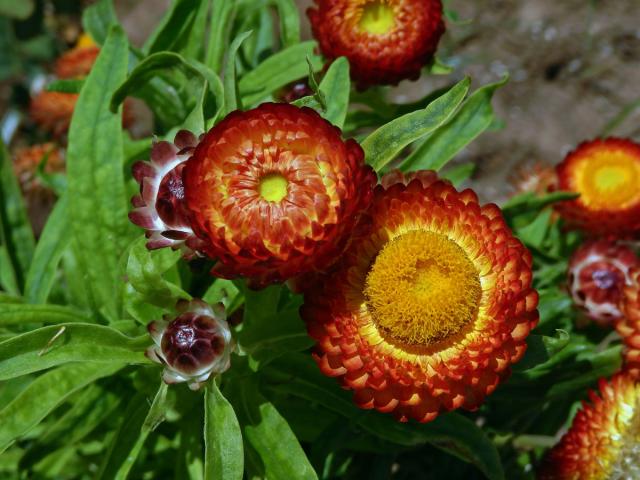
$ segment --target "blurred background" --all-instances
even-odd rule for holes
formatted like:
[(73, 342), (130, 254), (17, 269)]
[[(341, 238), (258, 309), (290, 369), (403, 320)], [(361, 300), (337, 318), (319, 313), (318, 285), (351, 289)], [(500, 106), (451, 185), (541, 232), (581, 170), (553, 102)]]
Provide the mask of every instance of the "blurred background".
[[(512, 193), (514, 179), (541, 166), (554, 164), (581, 141), (602, 135), (638, 137), (640, 130), (640, 38), (640, 0), (529, 0), (525, 1), (503, 0), (448, 0), (445, 5), (449, 13), (448, 30), (440, 46), (439, 57), (455, 69), (450, 76), (424, 76), (417, 82), (404, 82), (389, 92), (397, 102), (407, 102), (464, 75), (470, 75), (476, 86), (497, 80), (508, 72), (512, 80), (493, 97), (498, 117), (502, 120), (459, 155), (458, 162), (473, 162), (478, 165), (472, 181), (484, 200), (502, 201)], [(80, 12), (89, 3), (75, 0), (22, 0), (10, 2), (3, 0), (0, 4), (0, 114), (5, 141), (27, 110), (33, 82), (50, 72), (55, 58), (75, 43), (81, 33)], [(118, 15), (132, 42), (139, 46), (167, 8), (170, 0), (115, 0)], [(142, 122), (134, 134), (141, 136), (150, 134), (151, 124)], [(301, 9), (309, 8), (313, 0), (298, 0)], [(305, 16), (303, 28), (305, 37), (311, 37)], [(12, 144), (28, 141), (11, 134)], [(12, 22), (6, 16), (7, 12), (15, 18)]]

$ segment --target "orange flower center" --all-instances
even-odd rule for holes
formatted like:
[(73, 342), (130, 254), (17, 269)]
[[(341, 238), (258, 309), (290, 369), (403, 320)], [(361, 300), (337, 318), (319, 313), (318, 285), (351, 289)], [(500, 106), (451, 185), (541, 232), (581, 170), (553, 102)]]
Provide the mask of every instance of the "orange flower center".
[(622, 209), (640, 201), (640, 161), (625, 151), (615, 150), (606, 150), (592, 153), (581, 160), (576, 167), (576, 188), (581, 195), (580, 199), (586, 206), (598, 210), (605, 209)]
[(265, 200), (271, 202), (280, 202), (283, 198), (287, 196), (288, 190), (288, 182), (285, 177), (278, 173), (270, 173), (261, 178), (259, 185), (259, 195)]
[(360, 31), (376, 35), (380, 35), (390, 32), (395, 26), (395, 15), (393, 7), (385, 0), (374, 0), (366, 3), (362, 9), (358, 25)]
[(378, 254), (373, 265), (366, 278), (365, 295), (368, 309), (377, 327), (395, 339), (411, 345), (428, 346), (459, 332), (477, 317), (482, 291), (478, 271), (463, 249), (443, 234), (421, 230), (415, 230), (399, 235), (388, 242)]

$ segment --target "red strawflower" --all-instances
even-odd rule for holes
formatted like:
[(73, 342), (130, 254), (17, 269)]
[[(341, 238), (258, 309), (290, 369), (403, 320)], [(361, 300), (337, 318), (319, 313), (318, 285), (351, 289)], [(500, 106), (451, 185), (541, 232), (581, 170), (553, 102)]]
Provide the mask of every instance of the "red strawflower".
[(627, 139), (609, 138), (585, 142), (567, 156), (563, 162), (557, 166), (558, 182), (558, 190), (577, 192), (581, 197), (571, 201), (559, 202), (556, 207), (561, 216), (566, 220), (569, 226), (600, 235), (608, 234), (617, 235), (631, 234), (640, 230), (640, 145)]
[(446, 181), (438, 180), (435, 172), (418, 172), (405, 177), (395, 172), (384, 177), (376, 189), (373, 204), (354, 232), (354, 239), (336, 271), (305, 293), (305, 302), (301, 310), (310, 334), (317, 342), (315, 357), (323, 374), (339, 378), (344, 387), (354, 390), (354, 399), (359, 407), (393, 413), (400, 421), (415, 419), (421, 422), (433, 420), (440, 412), (459, 408), (476, 409), (509, 373), (510, 365), (520, 359), (526, 350), (526, 337), (538, 321), (538, 295), (532, 288), (532, 256), (509, 230), (498, 207), (492, 204), (481, 206), (475, 193), (469, 189), (459, 192)]
[(629, 279), (627, 283), (623, 288), (623, 295), (620, 304), (620, 308), (622, 313), (622, 317), (616, 324), (616, 329), (622, 338), (625, 347), (624, 358), (625, 368), (633, 378), (640, 379), (640, 267), (635, 267), (629, 274)]
[(194, 232), (202, 241), (203, 252), (218, 261), (211, 273), (224, 278), (249, 277), (255, 286), (283, 281), (298, 275), (314, 271), (323, 271), (337, 260), (348, 244), (353, 227), (361, 212), (368, 207), (376, 180), (374, 171), (364, 164), (363, 151), (354, 140), (341, 140), (341, 132), (310, 108), (298, 108), (292, 105), (267, 103), (246, 112), (233, 112), (204, 136), (184, 168), (183, 175), (186, 203)]
[(308, 14), (314, 35), (324, 56), (330, 61), (342, 56), (348, 57), (351, 68), (351, 75), (361, 89), (377, 84), (395, 84), (404, 79), (417, 79), (422, 68), (432, 59), (445, 28), (442, 16), (442, 5), (440, 0), (315, 0), (317, 7), (308, 9)]
[(570, 429), (561, 440), (545, 457), (538, 476), (539, 480), (576, 480), (635, 479), (640, 478), (640, 413), (638, 408), (640, 404), (640, 386), (629, 375), (619, 374), (612, 378), (610, 384), (602, 378), (599, 383), (600, 395), (589, 390), (590, 403), (582, 402), (582, 408), (576, 415)]

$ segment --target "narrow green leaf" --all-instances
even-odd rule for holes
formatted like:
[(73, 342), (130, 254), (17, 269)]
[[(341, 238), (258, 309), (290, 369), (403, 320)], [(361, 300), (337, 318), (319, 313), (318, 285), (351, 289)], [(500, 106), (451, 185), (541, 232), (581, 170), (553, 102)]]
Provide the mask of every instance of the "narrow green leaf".
[(441, 178), (447, 179), (452, 182), (455, 187), (459, 187), (462, 183), (470, 178), (473, 174), (477, 166), (472, 162), (467, 162), (455, 166), (440, 173)]
[(249, 378), (234, 381), (233, 390), (233, 402), (235, 410), (241, 422), (245, 438), (255, 450), (259, 456), (264, 468), (264, 477), (277, 480), (299, 479), (304, 480), (317, 480), (317, 476), (298, 441), (285, 419), (278, 412), (275, 407), (259, 393), (256, 383)]
[(18, 303), (6, 303), (2, 302), (0, 305), (0, 326), (22, 325), (35, 324), (51, 324), (64, 323), (87, 322), (92, 321), (85, 314), (67, 306), (49, 305), (38, 305)]
[[(164, 419), (167, 409), (171, 407), (167, 402), (168, 385), (162, 382), (149, 409), (145, 395), (140, 394), (134, 397), (125, 413), (120, 427), (113, 439), (108, 453), (104, 459), (102, 468), (98, 478), (122, 480), (126, 479), (135, 463), (148, 436)], [(143, 414), (147, 411), (146, 416)]]
[(243, 104), (249, 106), (267, 98), (275, 91), (294, 81), (306, 76), (308, 72), (307, 57), (311, 60), (314, 72), (320, 71), (323, 65), (322, 58), (314, 54), (315, 42), (307, 41), (287, 48), (269, 57), (257, 67), (246, 74), (239, 80), (239, 90), (243, 100)]
[(82, 24), (84, 31), (88, 33), (94, 41), (100, 45), (104, 44), (111, 25), (118, 25), (118, 20), (115, 13), (112, 0), (98, 0), (97, 2), (89, 6), (84, 10), (82, 18)]
[(508, 81), (508, 76), (498, 82), (483, 86), (474, 92), (462, 105), (459, 111), (445, 124), (441, 126), (427, 138), (425, 142), (412, 153), (401, 165), (402, 171), (409, 171), (426, 169), (439, 170), (459, 152), (490, 126), (494, 118), (494, 114), (491, 102), (494, 92)]
[(111, 318), (117, 318), (121, 304), (121, 279), (119, 275), (118, 261), (129, 241), (133, 228), (127, 218), (127, 200), (124, 186), (123, 163), (123, 144), (120, 114), (114, 114), (109, 111), (109, 101), (116, 88), (124, 81), (128, 62), (128, 46), (126, 36), (120, 27), (113, 26), (79, 97), (70, 127), (67, 163), (69, 213), (73, 238), (79, 249), (76, 253), (79, 266), (87, 277), (91, 305)]
[(523, 359), (514, 366), (514, 371), (521, 371), (537, 367), (544, 367), (544, 363), (548, 361), (565, 348), (569, 343), (571, 339), (569, 333), (564, 330), (557, 329), (555, 337), (531, 334), (527, 339), (527, 350)]
[(344, 57), (340, 57), (333, 62), (327, 71), (319, 86), (320, 91), (326, 100), (326, 110), (323, 117), (336, 126), (342, 129), (347, 113), (351, 86), (349, 72), (349, 65), (348, 60)]
[(205, 449), (205, 480), (215, 480), (219, 479), (232, 480), (242, 480), (244, 471), (244, 454), (242, 436), (237, 418), (233, 408), (220, 391), (215, 381), (210, 381), (205, 392), (205, 422), (204, 427)]
[(31, 262), (35, 246), (35, 241), (18, 182), (14, 174), (11, 159), (4, 145), (0, 141), (0, 228), (2, 232), (1, 239), (6, 248), (19, 287), (23, 288), (25, 276)]
[(30, 268), (27, 274), (25, 289), (25, 297), (29, 303), (45, 303), (53, 286), (62, 256), (69, 243), (71, 233), (69, 227), (68, 204), (66, 195), (59, 199), (49, 217), (38, 242)]
[(0, 16), (4, 16), (20, 20), (26, 20), (34, 12), (35, 5), (33, 0), (22, 0), (18, 1), (12, 0), (0, 0)]
[(523, 227), (516, 228), (515, 233), (518, 238), (529, 247), (541, 249), (549, 231), (551, 224), (551, 218), (553, 214), (553, 210), (549, 209), (543, 209), (531, 223)]
[(290, 47), (300, 43), (300, 22), (299, 9), (294, 0), (272, 0), (276, 7), (277, 8), (280, 21), (280, 29), (282, 41), (284, 47)]
[(454, 413), (449, 413), (440, 417), (426, 425), (402, 424), (387, 416), (360, 410), (351, 401), (351, 395), (340, 388), (335, 381), (322, 375), (313, 361), (308, 356), (299, 353), (286, 355), (274, 361), (261, 372), (280, 393), (286, 393), (321, 405), (345, 417), (362, 428), (379, 437), (401, 445), (414, 446), (429, 443), (460, 458), (477, 466), (489, 478), (499, 480), (504, 478), (498, 452), (490, 440), (472, 421)]
[(440, 97), (434, 100), (424, 109), (407, 114), (394, 120), (379, 128), (368, 136), (362, 143), (367, 162), (375, 169), (379, 171), (384, 167), (404, 148), (411, 143), (430, 133), (447, 121), (460, 105), (468, 91), (470, 83), (469, 78), (465, 78)]
[(251, 35), (253, 31), (247, 31), (239, 34), (233, 41), (230, 46), (227, 54), (227, 58), (225, 66), (224, 79), (224, 88), (225, 102), (224, 115), (225, 115), (235, 110), (242, 109), (242, 103), (239, 94), (238, 85), (236, 77), (236, 61), (237, 53), (243, 41)]
[(53, 92), (70, 93), (79, 94), (84, 84), (84, 79), (59, 79), (49, 83), (46, 87), (46, 91)]
[(147, 335), (135, 338), (128, 337), (116, 330), (105, 326), (77, 323), (69, 323), (44, 327), (13, 337), (0, 343), (0, 380), (5, 380), (70, 362), (100, 363), (105, 365), (115, 362), (122, 364), (127, 363), (136, 364), (149, 363), (142, 351), (151, 343)]
[(150, 251), (145, 247), (146, 239), (142, 236), (131, 245), (126, 271), (128, 281), (138, 293), (142, 294), (142, 300), (153, 305), (166, 308), (172, 308), (178, 299), (185, 299), (190, 300), (191, 296), (178, 286), (166, 280), (162, 276), (173, 267), (181, 257), (181, 252), (168, 249), (162, 249)]
[(20, 290), (13, 265), (7, 247), (3, 242), (2, 233), (0, 228), (0, 288), (12, 295), (20, 295)]
[(229, 39), (235, 13), (236, 4), (235, 0), (213, 0), (209, 40), (205, 65), (218, 75), (222, 70), (224, 57), (225, 47), (229, 43)]
[(206, 0), (173, 0), (172, 4), (156, 28), (148, 38), (143, 47), (143, 50), (147, 55), (161, 51), (171, 51), (182, 52), (188, 44), (197, 15), (200, 11), (200, 6)]
[[(115, 111), (128, 95), (132, 95), (145, 90), (150, 83), (161, 73), (166, 74), (167, 70), (175, 67), (188, 76), (198, 76), (207, 82), (208, 91), (215, 102), (215, 114), (213, 118), (219, 116), (224, 104), (223, 88), (221, 80), (214, 71), (197, 61), (186, 59), (178, 54), (170, 52), (159, 52), (149, 56), (139, 63), (114, 93), (111, 99), (111, 110)], [(205, 110), (214, 110), (207, 108), (205, 105)]]
[(19, 437), (27, 433), (40, 422), (53, 410), (71, 395), (100, 378), (110, 376), (123, 367), (122, 363), (113, 363), (67, 365), (45, 373), (32, 382), (4, 408), (0, 412), (0, 453)]

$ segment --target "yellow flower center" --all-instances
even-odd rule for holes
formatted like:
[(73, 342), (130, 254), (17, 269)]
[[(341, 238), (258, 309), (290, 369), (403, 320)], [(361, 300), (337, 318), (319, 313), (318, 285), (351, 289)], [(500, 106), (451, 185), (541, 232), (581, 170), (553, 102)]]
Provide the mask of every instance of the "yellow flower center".
[(278, 173), (270, 173), (261, 178), (259, 185), (259, 195), (265, 200), (271, 202), (279, 202), (288, 194), (288, 182), (285, 177)]
[[(609, 478), (623, 479), (632, 478), (640, 478), (640, 413), (638, 410), (637, 402), (633, 402), (634, 398), (628, 398), (631, 402), (627, 403), (625, 402), (618, 405), (617, 422), (618, 429), (622, 426), (626, 427), (619, 439), (620, 448), (618, 453), (612, 464)], [(637, 386), (634, 386), (632, 397), (636, 397), (639, 392)]]
[(586, 206), (597, 210), (618, 209), (623, 209), (635, 203), (640, 201), (640, 163), (638, 159), (623, 151), (607, 150), (600, 152), (595, 152), (581, 160), (577, 167), (576, 173), (577, 187), (578, 191), (581, 195), (580, 199)]
[(482, 293), (479, 272), (459, 245), (442, 234), (420, 230), (414, 230), (396, 237), (387, 243), (379, 253), (366, 279), (365, 294), (368, 309), (377, 327), (392, 338), (411, 345), (428, 346), (459, 332), (476, 318)]
[(385, 34), (394, 28), (395, 24), (395, 16), (393, 8), (384, 0), (376, 0), (368, 3), (363, 8), (359, 23), (359, 30), (372, 34), (377, 35)]
[(76, 48), (85, 48), (97, 46), (93, 40), (88, 34), (84, 33), (82, 34), (81, 34), (76, 44)]

